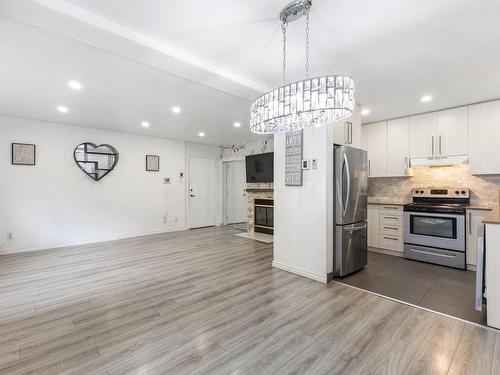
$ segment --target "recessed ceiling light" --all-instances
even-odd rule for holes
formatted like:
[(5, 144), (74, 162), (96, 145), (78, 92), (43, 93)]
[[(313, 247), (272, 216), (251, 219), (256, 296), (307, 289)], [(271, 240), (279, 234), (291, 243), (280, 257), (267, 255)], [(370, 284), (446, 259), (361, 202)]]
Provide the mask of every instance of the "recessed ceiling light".
[(205, 135), (205, 133), (203, 132), (198, 132), (197, 136), (200, 137), (204, 137)]
[(235, 128), (239, 128), (241, 125), (241, 123), (239, 122), (235, 122), (234, 125)]
[(181, 112), (181, 108), (177, 106), (173, 106), (175, 107), (172, 107), (172, 112), (177, 114)]
[(426, 103), (431, 101), (433, 100), (432, 96), (428, 95), (426, 95), (421, 98), (421, 102), (422, 102)]
[(72, 89), (77, 90), (81, 90), (83, 87), (81, 83), (77, 81), (73, 80), (72, 80), (68, 82), (68, 86)]
[(150, 126), (149, 122), (145, 121), (144, 121), (142, 122), (141, 123), (142, 127), (149, 127)]
[(69, 109), (67, 107), (63, 106), (58, 106), (57, 109), (60, 113), (68, 113), (69, 111)]
[(372, 112), (368, 109), (364, 109), (361, 111), (361, 115), (364, 116), (366, 116), (370, 114)]

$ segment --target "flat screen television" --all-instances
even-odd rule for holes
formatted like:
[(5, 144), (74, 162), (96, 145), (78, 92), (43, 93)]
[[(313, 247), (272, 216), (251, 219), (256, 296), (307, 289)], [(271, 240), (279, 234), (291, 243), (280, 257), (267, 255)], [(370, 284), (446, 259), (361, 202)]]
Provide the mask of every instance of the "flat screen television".
[(273, 175), (274, 171), (273, 164), (274, 152), (259, 154), (246, 156), (245, 160), (246, 168), (246, 179), (247, 183), (273, 182)]

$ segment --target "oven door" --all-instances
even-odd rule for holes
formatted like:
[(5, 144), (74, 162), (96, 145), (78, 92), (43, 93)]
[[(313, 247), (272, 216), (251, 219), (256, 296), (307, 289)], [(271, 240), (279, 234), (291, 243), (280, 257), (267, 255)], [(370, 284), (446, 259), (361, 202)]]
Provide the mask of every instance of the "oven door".
[(405, 243), (430, 247), (434, 247), (444, 249), (465, 252), (465, 215), (453, 214), (440, 214), (428, 212), (405, 212)]

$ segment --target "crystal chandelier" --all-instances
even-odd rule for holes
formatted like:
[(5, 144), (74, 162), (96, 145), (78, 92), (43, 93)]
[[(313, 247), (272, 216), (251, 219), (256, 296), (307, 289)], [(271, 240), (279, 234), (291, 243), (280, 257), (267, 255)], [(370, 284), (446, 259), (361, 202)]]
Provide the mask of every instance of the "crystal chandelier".
[[(329, 75), (309, 78), (309, 12), (312, 5), (311, 0), (295, 0), (288, 4), (280, 13), (281, 26), (283, 38), (283, 86), (274, 89), (256, 99), (251, 105), (250, 128), (252, 132), (262, 134), (296, 130), (324, 125), (336, 121), (344, 119), (351, 116), (355, 105), (354, 94), (354, 82), (351, 76)], [(306, 52), (305, 79), (291, 83), (287, 83), (286, 74), (286, 32), (288, 23), (302, 17), (306, 17)]]

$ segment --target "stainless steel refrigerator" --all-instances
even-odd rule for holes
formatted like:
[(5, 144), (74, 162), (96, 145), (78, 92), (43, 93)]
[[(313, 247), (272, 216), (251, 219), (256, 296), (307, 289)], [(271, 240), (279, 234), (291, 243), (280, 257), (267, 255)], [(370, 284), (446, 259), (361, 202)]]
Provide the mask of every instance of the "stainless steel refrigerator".
[(335, 196), (334, 203), (335, 226), (334, 231), (334, 251), (333, 268), (335, 276), (345, 276), (362, 268), (367, 264), (367, 152), (356, 148), (334, 144), (334, 192)]

